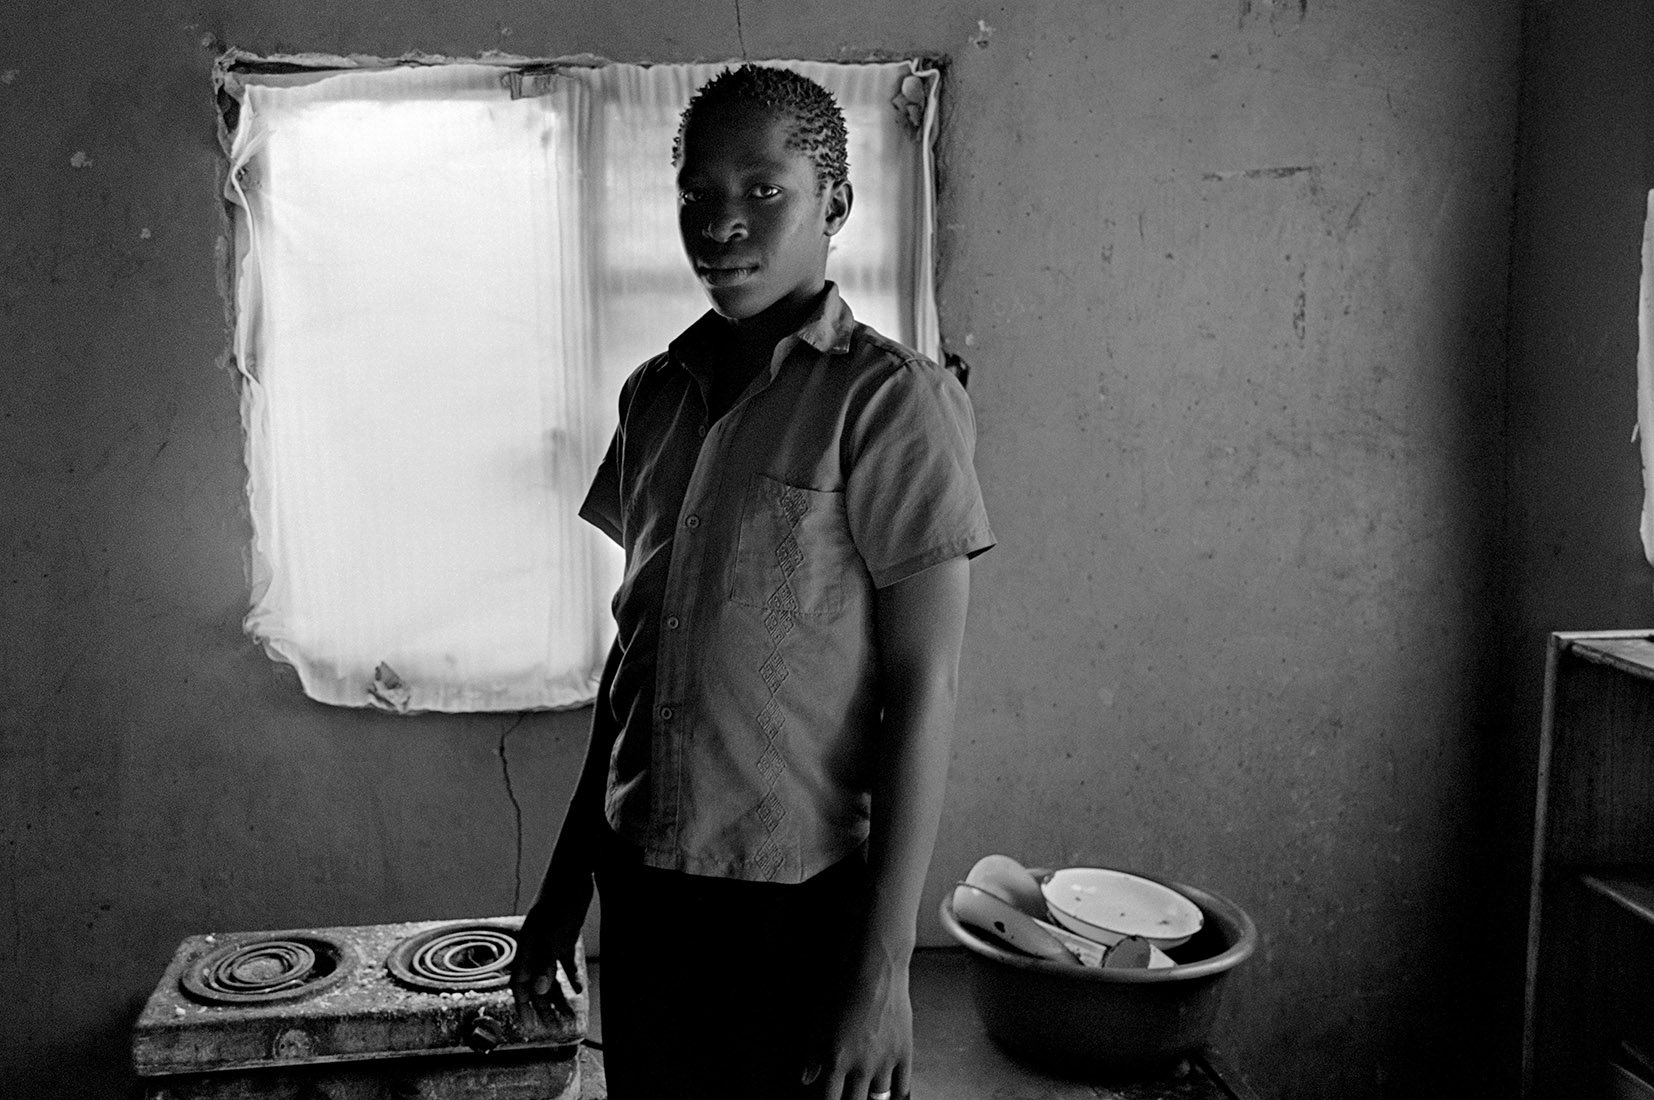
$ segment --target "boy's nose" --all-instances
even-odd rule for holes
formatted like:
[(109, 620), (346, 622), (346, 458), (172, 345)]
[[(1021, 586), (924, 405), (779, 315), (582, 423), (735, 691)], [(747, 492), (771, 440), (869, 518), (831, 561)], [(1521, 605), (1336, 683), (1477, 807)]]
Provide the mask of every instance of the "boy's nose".
[(702, 234), (707, 238), (721, 243), (747, 236), (747, 228), (743, 219), (733, 211), (722, 211), (708, 218), (702, 228)]

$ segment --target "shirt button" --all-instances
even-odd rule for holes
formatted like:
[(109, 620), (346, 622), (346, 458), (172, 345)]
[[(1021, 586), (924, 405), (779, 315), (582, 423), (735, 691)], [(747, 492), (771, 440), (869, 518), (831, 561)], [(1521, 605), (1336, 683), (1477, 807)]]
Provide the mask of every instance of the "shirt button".
[(708, 434), (708, 429), (706, 425), (700, 425), (697, 430), (697, 433), (700, 438), (704, 438)]
[(679, 617), (673, 616), (666, 619), (666, 626), (671, 630), (677, 630), (680, 625)]
[(673, 709), (669, 706), (663, 706), (659, 708), (659, 715), (662, 720), (671, 720), (674, 714)]
[(688, 528), (693, 529), (697, 528), (700, 524), (700, 518), (696, 515), (692, 514), (686, 518), (685, 523)]

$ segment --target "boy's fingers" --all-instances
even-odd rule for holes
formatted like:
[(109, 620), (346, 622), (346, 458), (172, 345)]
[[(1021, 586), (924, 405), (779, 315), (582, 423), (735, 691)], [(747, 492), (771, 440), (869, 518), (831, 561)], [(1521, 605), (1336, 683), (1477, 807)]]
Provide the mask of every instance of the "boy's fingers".
[(511, 987), (514, 1004), (519, 1021), (526, 1027), (537, 1026), (540, 1013), (532, 995), (532, 978), (525, 972), (515, 972), (511, 980)]
[(572, 1009), (565, 994), (556, 978), (556, 963), (541, 969), (514, 971), (510, 983), (514, 1001), (519, 1011), (532, 1011), (542, 1017), (548, 1018), (554, 1015), (572, 1015)]
[(841, 1096), (846, 1100), (861, 1100), (861, 1098), (870, 1097), (873, 1091), (871, 1075), (861, 1069), (846, 1076), (841, 1092), (832, 1092), (828, 1093), (836, 1100)]
[(846, 1075), (842, 1069), (834, 1068), (831, 1073), (827, 1075), (822, 1091), (819, 1095), (829, 1100), (840, 1100), (844, 1096), (847, 1082)]
[(815, 1069), (815, 1074), (807, 1083), (813, 1086), (803, 1094), (818, 1100), (826, 1100), (830, 1097), (834, 1100), (839, 1100), (840, 1093), (844, 1093), (844, 1071), (830, 1069), (825, 1065), (812, 1065), (811, 1069)]
[(578, 994), (584, 992), (583, 985), (579, 973), (578, 961), (572, 950), (561, 962), (562, 967), (572, 989)]
[(555, 972), (551, 971), (540, 979), (546, 987), (538, 992), (538, 999), (541, 1003), (550, 1007), (554, 1013), (564, 1015), (572, 1015), (572, 1008), (560, 983), (556, 979)]
[(893, 1100), (908, 1100), (911, 1094), (910, 1063), (905, 1059), (897, 1062), (891, 1076), (890, 1088)]

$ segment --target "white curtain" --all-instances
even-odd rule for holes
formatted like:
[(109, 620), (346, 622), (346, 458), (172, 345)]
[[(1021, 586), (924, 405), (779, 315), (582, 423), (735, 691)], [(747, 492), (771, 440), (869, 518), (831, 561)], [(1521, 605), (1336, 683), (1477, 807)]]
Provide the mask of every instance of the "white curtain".
[[(528, 78), (504, 65), (460, 64), (228, 76), (225, 87), (240, 100), (226, 194), (237, 208), (236, 354), (241, 373), (253, 536), (249, 630), (273, 658), (293, 664), (308, 695), (326, 703), (406, 710), (513, 710), (577, 705), (591, 699), (612, 628), (607, 606), (618, 579), (619, 552), (574, 514), (615, 420), (615, 397), (624, 376), (707, 308), (677, 243), (671, 145), (681, 107), (722, 65), (564, 67)], [(859, 318), (934, 356), (938, 352), (931, 251), (936, 73), (908, 63), (846, 65), (787, 62), (836, 92), (849, 120), (855, 207), (828, 266)]]
[[(723, 63), (655, 66), (615, 65), (564, 71), (590, 91), (593, 162), (602, 167), (592, 218), (602, 290), (599, 296), (604, 361), (627, 368), (655, 353), (708, 307), (682, 254), (676, 227), (676, 188), (670, 153), (681, 112), (697, 88), (726, 67)], [(934, 204), (932, 146), (935, 123), (937, 73), (910, 62), (854, 64), (781, 62), (834, 92), (846, 116), (854, 202), (851, 218), (833, 243), (828, 270), (859, 319), (934, 358), (940, 354), (933, 281), (932, 226)], [(919, 110), (903, 111), (909, 101)]]

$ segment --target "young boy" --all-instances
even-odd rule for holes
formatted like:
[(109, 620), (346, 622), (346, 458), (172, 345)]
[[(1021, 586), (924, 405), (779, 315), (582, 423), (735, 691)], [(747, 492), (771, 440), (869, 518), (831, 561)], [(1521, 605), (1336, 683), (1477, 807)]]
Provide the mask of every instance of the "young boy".
[(512, 985), (522, 1012), (560, 1000), (557, 966), (573, 977), (572, 950), (595, 886), (601, 891), (604, 1065), (614, 1100), (811, 1096), (845, 1100), (889, 1100), (908, 1096), (912, 1057), (908, 970), (922, 885), (936, 834), (950, 752), (958, 663), (969, 590), (968, 559), (993, 544), (972, 464), (975, 425), (963, 389), (946, 371), (855, 321), (824, 273), (829, 243), (851, 212), (843, 115), (825, 89), (787, 70), (743, 65), (706, 83), (683, 112), (676, 148), (681, 242), (713, 308), (623, 385), (618, 428), (580, 513), (626, 549), (625, 573), (614, 603), (618, 632), (601, 679), (588, 753), (537, 899), (525, 918)]

